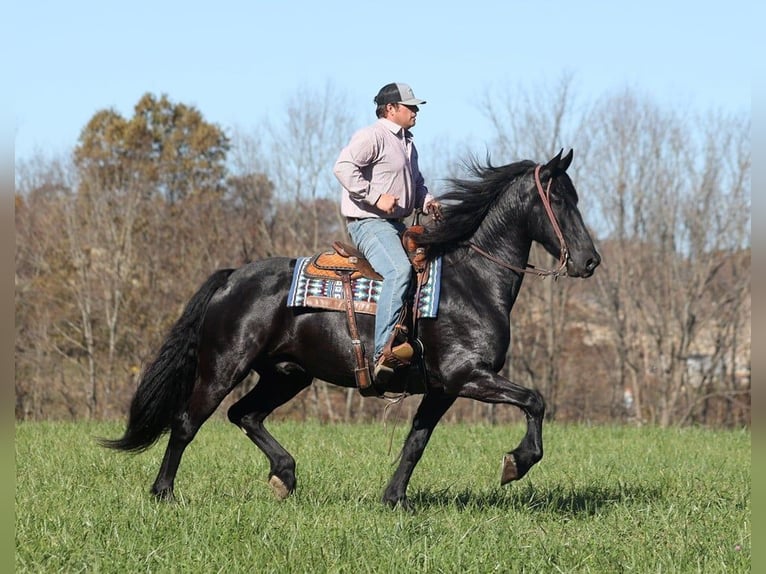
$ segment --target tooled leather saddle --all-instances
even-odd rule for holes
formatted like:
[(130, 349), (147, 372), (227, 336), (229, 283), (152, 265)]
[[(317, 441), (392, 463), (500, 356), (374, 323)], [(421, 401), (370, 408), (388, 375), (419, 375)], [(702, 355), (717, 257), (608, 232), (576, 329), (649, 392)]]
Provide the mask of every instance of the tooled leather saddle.
[[(383, 279), (358, 249), (346, 243), (335, 241), (332, 245), (332, 251), (323, 252), (313, 256), (303, 271), (307, 277), (334, 279), (340, 278), (343, 289), (343, 298), (335, 298), (307, 296), (307, 305), (314, 307), (345, 311), (356, 365), (354, 373), (357, 386), (362, 396), (379, 396), (383, 394), (374, 386), (371, 369), (357, 328), (356, 312), (375, 314), (374, 303), (354, 301), (352, 281), (362, 278), (379, 281)], [(422, 225), (412, 225), (406, 229), (402, 236), (402, 243), (415, 272), (414, 293), (411, 301), (404, 308), (397, 324), (397, 336), (406, 340), (417, 315), (419, 295), (428, 278), (427, 248), (418, 244), (418, 238), (424, 229)]]

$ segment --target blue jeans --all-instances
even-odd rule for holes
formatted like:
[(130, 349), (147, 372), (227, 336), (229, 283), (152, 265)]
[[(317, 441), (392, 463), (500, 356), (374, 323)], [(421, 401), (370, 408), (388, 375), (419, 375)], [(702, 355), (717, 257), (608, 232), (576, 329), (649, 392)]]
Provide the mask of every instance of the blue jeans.
[(349, 222), (347, 228), (350, 236), (355, 245), (365, 256), (373, 267), (384, 279), (377, 305), (375, 324), (375, 346), (374, 359), (377, 360), (393, 331), (406, 297), (411, 275), (411, 265), (401, 242), (401, 235), (406, 227), (401, 221), (375, 218), (369, 218)]

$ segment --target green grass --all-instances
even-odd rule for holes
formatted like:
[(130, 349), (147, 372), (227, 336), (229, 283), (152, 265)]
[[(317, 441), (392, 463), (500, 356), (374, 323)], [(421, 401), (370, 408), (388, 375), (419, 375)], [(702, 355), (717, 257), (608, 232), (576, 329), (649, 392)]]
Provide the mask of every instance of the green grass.
[(234, 427), (216, 419), (206, 424), (185, 454), (176, 482), (177, 503), (156, 503), (148, 493), (164, 451), (165, 441), (137, 457), (104, 449), (96, 445), (94, 436), (117, 437), (123, 428), (119, 424), (21, 423), (16, 425), (16, 572), (298, 572), (376, 573), (599, 572), (749, 572), (751, 564), (751, 436), (749, 431), (566, 426), (547, 425), (545, 457), (522, 481), (499, 487), (500, 456), (517, 445), (523, 433), (522, 426), (440, 425), (412, 479), (408, 493), (417, 510), (413, 514), (388, 509), (379, 502), (408, 425), (357, 425), (281, 422), (268, 427), (297, 459), (298, 490), (288, 501), (276, 501), (266, 483), (266, 458)]

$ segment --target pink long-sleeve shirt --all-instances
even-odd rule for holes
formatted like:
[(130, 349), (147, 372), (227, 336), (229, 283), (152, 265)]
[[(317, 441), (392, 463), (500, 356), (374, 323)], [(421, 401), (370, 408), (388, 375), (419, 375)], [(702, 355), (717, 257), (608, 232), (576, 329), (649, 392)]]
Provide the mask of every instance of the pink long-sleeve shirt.
[[(356, 132), (346, 147), (342, 149), (333, 170), (342, 187), (341, 212), (345, 217), (379, 217), (396, 219), (409, 216), (415, 208), (421, 207), (433, 200), (426, 186), (418, 165), (418, 153), (412, 141), (412, 134), (388, 119), (380, 118), (374, 123)], [(392, 214), (384, 213), (373, 205), (384, 192), (398, 197), (397, 207)]]

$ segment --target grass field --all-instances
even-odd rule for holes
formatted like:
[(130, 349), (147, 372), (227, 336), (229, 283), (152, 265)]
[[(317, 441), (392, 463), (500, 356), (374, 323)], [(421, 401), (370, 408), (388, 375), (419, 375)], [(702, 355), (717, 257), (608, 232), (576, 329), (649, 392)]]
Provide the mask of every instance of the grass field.
[(408, 425), (329, 425), (281, 422), (268, 427), (297, 459), (298, 491), (289, 500), (277, 502), (266, 483), (267, 460), (235, 427), (216, 419), (206, 424), (185, 454), (176, 483), (177, 503), (155, 503), (148, 493), (164, 451), (165, 440), (137, 457), (103, 449), (95, 443), (94, 436), (120, 436), (123, 427), (116, 423), (21, 423), (16, 425), (15, 572), (117, 572), (380, 573), (597, 572), (611, 573), (750, 572), (751, 563), (751, 432), (619, 427), (545, 426), (545, 457), (522, 481), (499, 488), (500, 456), (517, 445), (524, 430), (519, 426), (440, 425), (410, 483), (409, 495), (417, 510), (413, 513), (387, 509), (379, 501)]

